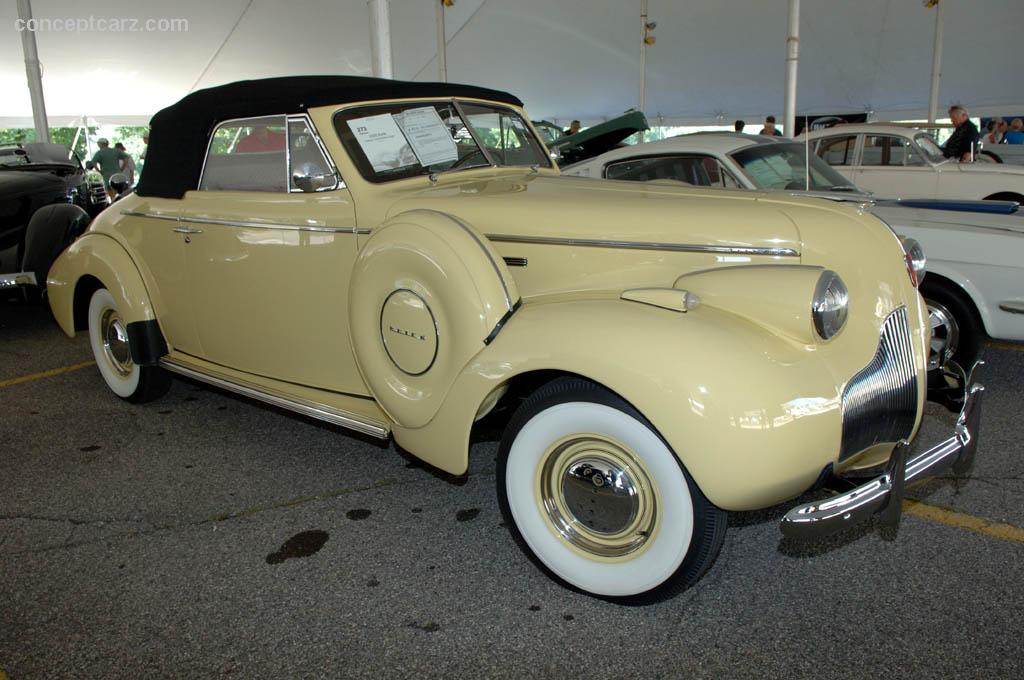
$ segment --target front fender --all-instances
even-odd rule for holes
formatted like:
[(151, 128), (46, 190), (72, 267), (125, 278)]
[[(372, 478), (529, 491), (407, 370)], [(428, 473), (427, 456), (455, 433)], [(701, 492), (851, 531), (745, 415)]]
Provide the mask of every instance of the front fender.
[(826, 465), (837, 460), (842, 435), (840, 395), (845, 378), (835, 376), (826, 354), (788, 340), (742, 317), (704, 305), (683, 313), (611, 298), (527, 303), (511, 318), (493, 343), (480, 352), (461, 372), (434, 419), (422, 428), (393, 430), (397, 443), (430, 463), (455, 474), (467, 470), (469, 433), (478, 407), (492, 391), (516, 376), (539, 370), (555, 370), (584, 376), (612, 390), (636, 407), (674, 450), (707, 497), (719, 507), (729, 510), (747, 510), (766, 507), (797, 495), (811, 486)]
[(63, 331), (69, 336), (74, 336), (76, 331), (75, 318), (76, 289), (85, 277), (94, 277), (111, 293), (126, 323), (152, 320), (156, 318), (149, 296), (137, 267), (126, 250), (114, 239), (101, 233), (89, 232), (70, 245), (57, 259), (52, 266), (47, 277), (47, 286), (49, 302), (55, 318)]

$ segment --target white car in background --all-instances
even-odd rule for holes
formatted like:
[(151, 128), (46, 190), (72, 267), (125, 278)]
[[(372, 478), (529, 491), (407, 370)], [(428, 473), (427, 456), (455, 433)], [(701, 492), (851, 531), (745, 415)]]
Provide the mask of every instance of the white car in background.
[(945, 158), (941, 149), (927, 132), (911, 127), (870, 123), (860, 124), (844, 124), (822, 130), (809, 131), (806, 136), (812, 151), (851, 182), (865, 190), (892, 197), (929, 197), (949, 199), (988, 200), (1009, 200), (1024, 204), (1024, 166), (986, 162), (963, 163)]
[[(919, 289), (927, 300), (933, 329), (932, 360), (935, 367), (949, 355), (962, 365), (970, 365), (978, 354), (985, 334), (995, 338), (1024, 341), (1024, 215), (1014, 203), (987, 201), (954, 201), (931, 199), (882, 200), (864, 192), (811, 153), (809, 166), (804, 162), (808, 149), (803, 143), (762, 136), (727, 133), (697, 133), (614, 150), (580, 163), (562, 168), (562, 174), (630, 181), (658, 181), (757, 191), (809, 191), (826, 199), (850, 202), (882, 218), (897, 234), (917, 240), (926, 252), (928, 272)], [(771, 200), (771, 194), (750, 194), (753, 200)]]

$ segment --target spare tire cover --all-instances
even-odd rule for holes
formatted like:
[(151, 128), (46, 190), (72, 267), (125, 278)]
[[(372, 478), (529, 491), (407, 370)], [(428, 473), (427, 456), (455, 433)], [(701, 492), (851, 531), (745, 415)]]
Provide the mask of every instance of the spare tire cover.
[(471, 226), (448, 214), (426, 210), (416, 210), (397, 215), (373, 231), (355, 262), (349, 294), (349, 329), (357, 363), (363, 379), (382, 408), (398, 424), (408, 428), (422, 427), (434, 416), (459, 372), (485, 345), (488, 338), (519, 302), (519, 292), (503, 261), (488, 240)]

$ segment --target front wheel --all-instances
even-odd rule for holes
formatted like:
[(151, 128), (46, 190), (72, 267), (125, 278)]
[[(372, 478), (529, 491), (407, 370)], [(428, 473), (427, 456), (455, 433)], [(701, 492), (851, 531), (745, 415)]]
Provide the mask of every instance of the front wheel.
[(932, 335), (929, 356), (929, 369), (936, 369), (950, 358), (961, 366), (968, 367), (973, 366), (981, 351), (983, 332), (980, 321), (970, 304), (964, 300), (962, 295), (942, 285), (930, 286), (923, 284), (921, 291), (927, 305)]
[(154, 400), (164, 395), (170, 387), (170, 375), (156, 366), (142, 366), (135, 364), (132, 359), (126, 323), (117, 307), (115, 300), (107, 289), (99, 288), (91, 296), (88, 312), (88, 326), (90, 341), (97, 367), (108, 387), (121, 398), (134, 403), (141, 403)]
[(712, 564), (724, 540), (727, 514), (709, 503), (670, 448), (638, 412), (618, 396), (591, 382), (578, 378), (563, 378), (548, 384), (523, 403), (507, 427), (499, 452), (496, 483), (501, 509), (520, 547), (552, 576), (574, 588), (596, 596), (628, 603), (644, 603), (671, 596), (697, 581)]

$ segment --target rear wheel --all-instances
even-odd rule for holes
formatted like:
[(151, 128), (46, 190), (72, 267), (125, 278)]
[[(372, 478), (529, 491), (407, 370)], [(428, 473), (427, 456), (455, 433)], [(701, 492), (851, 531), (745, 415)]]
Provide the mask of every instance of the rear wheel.
[(520, 547), (555, 579), (591, 595), (631, 603), (644, 603), (671, 596), (697, 581), (712, 564), (724, 540), (727, 514), (709, 503), (670, 448), (638, 412), (618, 396), (591, 382), (578, 378), (562, 378), (546, 385), (521, 405), (508, 426), (500, 447), (496, 484), (502, 511)]
[(133, 362), (126, 323), (117, 307), (115, 300), (107, 289), (99, 288), (91, 296), (88, 312), (88, 326), (90, 341), (97, 367), (108, 387), (120, 397), (134, 403), (149, 402), (162, 396), (170, 389), (170, 375), (156, 366), (139, 366)]

